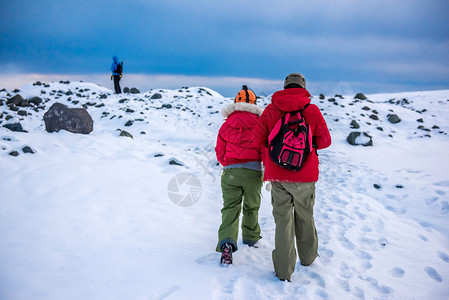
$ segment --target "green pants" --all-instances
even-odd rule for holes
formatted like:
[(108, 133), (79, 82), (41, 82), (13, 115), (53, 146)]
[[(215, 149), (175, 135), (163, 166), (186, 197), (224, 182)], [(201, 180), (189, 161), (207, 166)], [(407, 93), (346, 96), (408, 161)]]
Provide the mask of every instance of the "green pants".
[(275, 233), (275, 248), (272, 253), (272, 257), (275, 271), (279, 278), (290, 280), (291, 275), (294, 271), (296, 262), (295, 237), (298, 254), (302, 265), (310, 265), (317, 258), (318, 240), (313, 215), (313, 208), (315, 200), (315, 182), (305, 183), (272, 182), (272, 198), (273, 214), (276, 226)]
[(242, 168), (230, 168), (224, 170), (221, 178), (221, 182), (223, 201), (223, 207), (221, 211), (222, 215), (222, 222), (218, 232), (218, 242), (216, 250), (221, 253), (221, 246), (225, 243), (230, 243), (233, 247), (233, 251), (238, 250), (237, 242), (239, 227), (239, 219), (243, 201), (242, 231), (243, 243), (250, 245), (254, 245), (261, 238), (260, 233), (260, 227), (258, 221), (258, 212), (260, 207), (261, 193), (261, 188), (263, 184), (262, 172), (254, 170)]

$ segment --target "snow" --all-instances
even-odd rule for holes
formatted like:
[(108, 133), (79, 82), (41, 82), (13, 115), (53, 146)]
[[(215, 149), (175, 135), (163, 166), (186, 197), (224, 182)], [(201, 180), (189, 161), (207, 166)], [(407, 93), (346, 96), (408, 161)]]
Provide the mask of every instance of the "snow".
[[(227, 268), (219, 265), (219, 255), (215, 250), (221, 217), (220, 167), (216, 163), (214, 150), (216, 135), (223, 121), (219, 111), (232, 101), (205, 87), (192, 87), (175, 90), (152, 90), (137, 94), (114, 95), (111, 90), (91, 83), (75, 82), (68, 83), (52, 82), (46, 86), (29, 84), (16, 91), (0, 90), (0, 99), (6, 100), (18, 93), (25, 98), (39, 96), (44, 100), (46, 109), (20, 108), (31, 114), (23, 118), (4, 104), (0, 107), (0, 205), (0, 299), (449, 299), (449, 161), (446, 154), (449, 149), (449, 90), (392, 94), (367, 95), (369, 100), (355, 101), (352, 95), (311, 99), (321, 109), (331, 131), (333, 146), (320, 152), (320, 179), (317, 184), (315, 218), (319, 239), (319, 258), (309, 267), (297, 266), (290, 283), (279, 281), (273, 274), (271, 255), (274, 245), (274, 228), (269, 191), (264, 187), (259, 219), (263, 237), (257, 249), (245, 247), (239, 239), (239, 249), (234, 255), (234, 264)], [(94, 131), (88, 135), (75, 134), (64, 131), (49, 133), (44, 130), (43, 114), (56, 101), (72, 107), (80, 107), (85, 104), (94, 121)], [(372, 136), (373, 147), (348, 145), (346, 138), (351, 131), (365, 132)], [(191, 206), (181, 206), (169, 196), (177, 192), (181, 195), (192, 193)], [(1, 126), (19, 121), (27, 132), (13, 132)], [(400, 117), (402, 122), (391, 124), (387, 116), (393, 113)], [(259, 99), (259, 105), (267, 106), (270, 96)], [(131, 133), (133, 138), (119, 136), (121, 129)], [(31, 147), (35, 154), (23, 153), (23, 146)], [(360, 129), (350, 129), (351, 120), (356, 120)], [(186, 178), (199, 179), (179, 186)], [(18, 150), (17, 158), (8, 154)], [(124, 126), (132, 119), (132, 126)]]

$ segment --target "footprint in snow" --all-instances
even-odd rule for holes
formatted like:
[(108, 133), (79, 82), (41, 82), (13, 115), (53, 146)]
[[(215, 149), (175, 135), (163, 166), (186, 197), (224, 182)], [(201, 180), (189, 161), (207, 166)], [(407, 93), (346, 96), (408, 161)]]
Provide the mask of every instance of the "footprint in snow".
[(443, 252), (439, 251), (438, 252), (439, 259), (440, 257), (444, 262), (449, 263), (449, 255)]
[(391, 275), (398, 278), (402, 278), (404, 276), (405, 272), (404, 270), (398, 267), (396, 267), (389, 271), (391, 272), (389, 273), (393, 274)]
[(436, 281), (437, 282), (441, 282), (443, 281), (442, 278), (437, 271), (433, 268), (429, 266), (427, 267), (425, 267), (424, 270), (430, 278)]

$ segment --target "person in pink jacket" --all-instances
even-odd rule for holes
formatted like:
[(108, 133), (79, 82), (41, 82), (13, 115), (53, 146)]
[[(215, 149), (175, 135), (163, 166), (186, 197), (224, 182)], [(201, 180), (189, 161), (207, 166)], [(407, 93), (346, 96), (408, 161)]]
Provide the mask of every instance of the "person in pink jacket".
[(225, 264), (232, 264), (232, 253), (238, 250), (237, 242), (239, 227), (239, 219), (243, 203), (242, 231), (243, 243), (249, 246), (255, 246), (256, 242), (261, 238), (258, 218), (261, 196), (261, 188), (263, 184), (260, 152), (253, 142), (255, 136), (253, 132), (263, 109), (256, 105), (256, 94), (244, 85), (242, 90), (236, 96), (233, 104), (226, 107), (221, 113), (226, 119), (219, 131), (215, 150), (218, 162), (223, 166), (223, 173), (221, 177), (222, 197), (223, 195), (222, 222), (218, 232), (218, 243), (215, 251), (222, 253), (220, 263)]

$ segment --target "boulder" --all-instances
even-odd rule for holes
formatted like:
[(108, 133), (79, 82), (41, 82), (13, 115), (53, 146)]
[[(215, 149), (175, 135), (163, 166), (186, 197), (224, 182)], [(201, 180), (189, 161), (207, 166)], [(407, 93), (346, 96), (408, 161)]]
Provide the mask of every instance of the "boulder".
[(23, 101), (25, 101), (21, 95), (19, 94), (16, 95), (11, 98), (7, 100), (7, 105), (12, 104), (14, 104), (16, 106), (21, 106)]
[(12, 124), (7, 124), (3, 125), (3, 127), (15, 132), (27, 132), (25, 131), (24, 131), (22, 125), (19, 123), (14, 123)]
[(391, 114), (389, 115), (388, 116), (388, 121), (393, 124), (399, 123), (402, 120), (395, 114)]
[[(363, 135), (362, 134), (361, 132), (351, 132), (347, 138), (348, 143), (355, 146), (359, 145), (366, 146), (373, 146), (373, 144), (372, 137), (365, 132), (363, 132)], [(360, 137), (361, 135), (363, 136), (361, 137)]]
[(158, 93), (156, 93), (152, 95), (150, 99), (158, 99), (162, 98), (162, 95)]
[(131, 90), (127, 87), (126, 86), (123, 90), (124, 93), (129, 93), (130, 91)]
[(354, 129), (359, 129), (360, 127), (360, 125), (354, 120), (352, 120), (350, 124), (350, 127)]
[(125, 136), (123, 137), (128, 137), (132, 139), (133, 139), (133, 136), (128, 132), (123, 130), (121, 131), (119, 136), (121, 137)]
[(61, 130), (65, 130), (74, 133), (88, 134), (93, 131), (93, 122), (92, 118), (89, 114), (86, 109), (82, 108), (69, 108), (65, 105), (60, 103), (54, 103), (50, 108), (44, 115), (44, 120), (47, 132), (58, 132)]
[(368, 98), (362, 93), (357, 93), (354, 97), (354, 99), (366, 100)]
[(140, 92), (141, 91), (136, 88), (134, 86), (132, 89), (131, 87), (130, 93), (133, 94), (139, 94)]
[(28, 102), (34, 104), (36, 106), (40, 105), (42, 103), (42, 99), (40, 97), (34, 96), (36, 97), (33, 97), (29, 99), (28, 98)]

